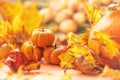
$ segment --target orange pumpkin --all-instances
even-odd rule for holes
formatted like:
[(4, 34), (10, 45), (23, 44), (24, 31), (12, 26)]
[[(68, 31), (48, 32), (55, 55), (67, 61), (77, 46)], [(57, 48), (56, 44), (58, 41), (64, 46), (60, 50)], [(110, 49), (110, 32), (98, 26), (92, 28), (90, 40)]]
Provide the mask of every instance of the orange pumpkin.
[(40, 47), (44, 47), (52, 45), (55, 39), (55, 35), (51, 30), (47, 29), (35, 29), (32, 33), (31, 40), (34, 44)]
[(118, 47), (120, 52), (120, 18), (119, 20), (120, 16), (120, 9), (117, 9), (116, 7), (116, 10), (114, 6), (113, 8), (113, 10), (111, 6), (112, 11), (111, 9), (93, 28), (92, 29), (89, 36), (88, 45), (91, 50), (92, 50), (93, 55), (95, 59), (96, 60), (100, 63), (104, 65), (107, 65), (113, 68), (119, 68), (120, 70), (120, 54), (118, 51), (117, 56), (113, 56), (109, 54), (111, 53), (108, 53), (108, 52), (104, 50), (103, 46), (101, 46), (101, 44), (95, 40), (96, 37), (94, 35), (95, 32), (102, 32), (110, 36), (111, 37), (111, 41), (112, 40), (116, 43), (117, 47), (117, 49)]
[(65, 46), (60, 46), (58, 47), (54, 46), (56, 47), (51, 46), (53, 47), (48, 47), (44, 49), (43, 55), (44, 59), (47, 63), (54, 64), (59, 64), (60, 62), (59, 58), (58, 57), (61, 53), (67, 50), (67, 47)]
[(43, 48), (41, 48), (33, 44), (33, 42), (29, 41), (28, 41), (24, 43), (23, 44), (21, 48), (21, 50), (26, 57), (29, 61), (40, 61), (42, 59), (43, 55)]

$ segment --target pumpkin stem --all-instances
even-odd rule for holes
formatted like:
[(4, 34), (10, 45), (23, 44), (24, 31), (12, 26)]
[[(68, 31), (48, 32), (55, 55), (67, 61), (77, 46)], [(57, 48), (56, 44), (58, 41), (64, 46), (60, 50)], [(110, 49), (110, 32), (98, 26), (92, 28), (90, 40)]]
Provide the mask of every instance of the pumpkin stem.
[(54, 49), (58, 48), (57, 47), (57, 44), (55, 42)]
[(44, 28), (42, 26), (42, 32), (44, 32)]

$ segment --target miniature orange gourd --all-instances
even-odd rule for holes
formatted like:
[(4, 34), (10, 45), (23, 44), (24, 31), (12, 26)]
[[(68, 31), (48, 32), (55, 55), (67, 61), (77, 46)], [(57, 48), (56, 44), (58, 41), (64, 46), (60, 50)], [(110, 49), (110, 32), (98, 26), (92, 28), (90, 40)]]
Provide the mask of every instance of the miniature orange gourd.
[(48, 47), (44, 49), (43, 55), (44, 59), (47, 63), (54, 64), (59, 64), (60, 62), (59, 58), (58, 57), (61, 53), (67, 50), (67, 47), (65, 46), (58, 46), (60, 47), (53, 46), (55, 47), (51, 46), (53, 47)]
[(40, 47), (44, 47), (52, 45), (55, 39), (55, 34), (49, 29), (35, 29), (32, 33), (31, 40), (34, 44)]
[(23, 44), (21, 48), (21, 50), (26, 57), (29, 61), (40, 61), (42, 59), (43, 55), (43, 48), (41, 48), (33, 44), (33, 42), (29, 41), (28, 41), (24, 43)]

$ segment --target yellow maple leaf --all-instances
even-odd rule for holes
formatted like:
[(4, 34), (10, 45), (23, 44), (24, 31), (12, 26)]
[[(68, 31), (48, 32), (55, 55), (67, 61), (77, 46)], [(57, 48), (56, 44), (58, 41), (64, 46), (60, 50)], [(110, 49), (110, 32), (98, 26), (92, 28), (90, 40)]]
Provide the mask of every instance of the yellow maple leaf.
[(10, 33), (8, 32), (12, 32), (12, 25), (7, 21), (5, 21), (1, 20), (0, 23), (0, 30), (1, 34), (0, 32), (0, 37), (2, 37), (2, 38), (6, 36), (8, 34)]
[(22, 31), (22, 29), (26, 29), (24, 30), (30, 35), (33, 30), (37, 28), (40, 28), (41, 24), (41, 17), (39, 13), (38, 12), (37, 8), (36, 7), (31, 5), (31, 8), (27, 9), (23, 9), (18, 15), (17, 14), (12, 23), (14, 28), (14, 31)]
[(110, 59), (111, 59), (116, 56), (118, 55), (119, 51), (118, 44), (114, 41), (111, 39), (110, 40), (110, 36), (102, 32), (95, 32), (94, 34), (96, 38), (95, 41), (96, 39), (99, 43), (100, 45), (101, 43), (102, 48), (103, 46), (104, 51), (108, 53), (109, 60)]
[(31, 8), (27, 9), (24, 9), (17, 15), (16, 16), (12, 22), (14, 29), (14, 31), (19, 31), (23, 29), (25, 29), (26, 32), (30, 35), (33, 30), (37, 28), (40, 28), (41, 24), (41, 17), (39, 13), (38, 12), (37, 8), (33, 5), (33, 7), (31, 4)]
[(90, 21), (91, 27), (92, 27), (100, 20), (102, 16), (100, 15), (101, 9), (102, 8), (95, 6), (97, 5), (92, 5), (86, 4), (84, 6), (88, 17), (89, 23)]
[(15, 48), (20, 48), (21, 44), (29, 38), (33, 30), (37, 28), (40, 28), (41, 22), (41, 17), (35, 4), (31, 5), (31, 7), (29, 8), (24, 8), (21, 2), (17, 1), (18, 2), (4, 2), (6, 3), (1, 6), (3, 7), (0, 7), (1, 8), (3, 9), (6, 14), (6, 18), (8, 18), (4, 21), (0, 21), (0, 33), (1, 31), (0, 38), (0, 42), (2, 43), (6, 43), (14, 49)]
[(64, 54), (60, 55), (59, 56), (60, 62), (61, 60), (60, 66), (66, 68), (70, 68), (74, 67), (73, 62), (74, 64), (74, 60), (78, 57), (80, 57), (78, 56), (82, 54), (87, 61), (94, 65), (95, 65), (95, 61), (93, 57), (90, 53), (89, 49), (84, 46), (83, 46), (78, 43), (75, 44), (70, 47), (72, 48), (69, 48)]
[(74, 67), (73, 62), (74, 64), (74, 61), (78, 56), (82, 54), (88, 62), (93, 63), (91, 64), (95, 64), (95, 61), (90, 52), (88, 48), (85, 46), (88, 46), (84, 44), (86, 44), (86, 38), (85, 41), (83, 37), (85, 36), (81, 36), (81, 37), (71, 32), (69, 34), (68, 32), (67, 38), (68, 44), (70, 47), (68, 50), (61, 55), (59, 55), (59, 58), (61, 62), (60, 65), (61, 67), (70, 68)]
[(25, 33), (27, 32), (21, 31), (14, 31), (14, 29), (12, 25), (12, 24), (9, 23), (11, 22), (1, 20), (0, 23), (0, 33), (1, 31), (0, 38), (0, 43), (3, 44), (1, 43), (6, 43), (13, 49), (17, 48), (18, 46), (19, 48), (23, 41), (24, 42), (27, 38), (28, 40), (29, 35), (27, 34)]
[(11, 22), (12, 22), (12, 21), (17, 14), (23, 9), (22, 3), (19, 1), (16, 2), (5, 2), (2, 7), (4, 10), (5, 17), (8, 19), (5, 19)]
[(61, 62), (60, 61), (60, 66), (64, 68), (73, 68), (74, 67), (72, 63), (74, 62), (75, 58), (72, 54), (71, 56), (71, 52), (67, 51), (66, 52), (58, 56), (58, 58), (59, 58)]
[[(86, 44), (87, 42), (87, 38), (88, 38), (87, 34), (87, 33), (81, 35), (83, 36), (76, 35), (75, 33), (71, 32), (70, 31), (67, 35), (67, 40), (68, 46), (70, 46), (75, 43), (77, 43)], [(87, 36), (87, 37), (86, 37), (86, 36)]]

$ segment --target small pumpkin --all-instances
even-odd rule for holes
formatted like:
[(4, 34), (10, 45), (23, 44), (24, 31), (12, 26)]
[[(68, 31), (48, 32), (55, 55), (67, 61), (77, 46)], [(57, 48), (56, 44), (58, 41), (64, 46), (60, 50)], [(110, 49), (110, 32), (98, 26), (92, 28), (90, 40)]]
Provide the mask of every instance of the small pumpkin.
[(43, 54), (44, 59), (47, 63), (54, 64), (59, 64), (60, 62), (59, 58), (58, 57), (61, 53), (67, 50), (67, 47), (65, 46), (61, 46), (57, 47), (56, 45), (54, 46), (48, 47), (44, 49)]
[(28, 41), (24, 43), (23, 44), (21, 48), (21, 50), (26, 57), (29, 61), (40, 61), (42, 59), (43, 55), (43, 48), (41, 48), (33, 44), (33, 42), (29, 41)]
[(35, 29), (32, 33), (31, 40), (34, 44), (40, 47), (44, 47), (52, 45), (55, 39), (55, 34), (49, 29)]

